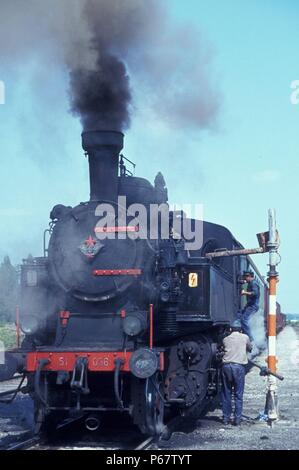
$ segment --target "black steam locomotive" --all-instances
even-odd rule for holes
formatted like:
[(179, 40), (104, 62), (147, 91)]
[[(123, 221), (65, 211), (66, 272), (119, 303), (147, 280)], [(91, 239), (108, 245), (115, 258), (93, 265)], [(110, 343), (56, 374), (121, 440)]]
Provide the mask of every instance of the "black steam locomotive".
[[(224, 248), (229, 250), (242, 247), (227, 229), (215, 224), (189, 219), (181, 212), (169, 211), (167, 218), (170, 237), (162, 237), (162, 218), (158, 216), (156, 226), (158, 236), (153, 238), (149, 225), (145, 228), (136, 222), (133, 204), (143, 204), (147, 218), (153, 205), (167, 206), (167, 189), (162, 175), (158, 174), (154, 184), (128, 173), (120, 152), (123, 146), (123, 136), (120, 132), (91, 131), (82, 133), (83, 148), (89, 161), (91, 194), (88, 202), (81, 203), (75, 207), (55, 206), (50, 215), (49, 243), (43, 257), (25, 259), (21, 271), (21, 301), (20, 310), (21, 326), (25, 336), (18, 358), (17, 370), (25, 372), (28, 378), (28, 389), (35, 402), (36, 431), (53, 429), (57, 422), (71, 416), (83, 416), (88, 429), (97, 429), (102, 414), (112, 412), (127, 413), (144, 434), (153, 435), (160, 434), (166, 421), (174, 415), (198, 417), (214, 404), (219, 391), (219, 371), (218, 346), (224, 331), (240, 308), (240, 275), (249, 268), (254, 269), (265, 294), (267, 287), (247, 256), (209, 260), (205, 254)], [(188, 249), (183, 233), (178, 236), (178, 228), (188, 220), (193, 232), (200, 229), (203, 237), (201, 246), (194, 250)], [(127, 216), (125, 223), (122, 216), (125, 211)], [(105, 217), (106, 224), (98, 224)]]

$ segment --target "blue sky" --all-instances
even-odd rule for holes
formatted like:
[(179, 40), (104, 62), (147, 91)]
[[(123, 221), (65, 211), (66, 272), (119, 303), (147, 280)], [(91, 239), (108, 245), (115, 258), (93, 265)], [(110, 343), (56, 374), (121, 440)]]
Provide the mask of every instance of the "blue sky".
[[(126, 136), (125, 154), (137, 163), (137, 174), (152, 180), (158, 171), (162, 170), (168, 186), (170, 202), (179, 203), (199, 202), (204, 204), (204, 219), (226, 225), (245, 246), (253, 248), (257, 244), (255, 234), (267, 228), (267, 211), (270, 206), (276, 208), (281, 240), (281, 255), (279, 295), (283, 310), (287, 312), (298, 312), (297, 287), (299, 220), (297, 216), (299, 163), (298, 159), (299, 137), (299, 105), (292, 105), (290, 99), (292, 80), (299, 80), (299, 1), (265, 0), (165, 0), (174, 22), (188, 22), (198, 27), (205, 42), (212, 51), (210, 70), (211, 82), (222, 98), (216, 129), (198, 134), (184, 129), (174, 131), (164, 122), (148, 114), (143, 104), (142, 90), (136, 90), (139, 96), (131, 127)], [(57, 72), (45, 61), (36, 61), (32, 59), (7, 68), (0, 64), (0, 79), (6, 82), (6, 105), (0, 105), (0, 154), (1, 162), (0, 185), (0, 256), (8, 253), (15, 263), (30, 252), (38, 257), (42, 248), (42, 229), (48, 225), (48, 215), (53, 205), (59, 202), (69, 205), (88, 199), (88, 169), (80, 145), (81, 128), (78, 120), (68, 114), (67, 77), (63, 71)], [(267, 255), (260, 255), (253, 257), (263, 274), (267, 272)], [(42, 68), (44, 75), (44, 87), (35, 86), (36, 68)]]

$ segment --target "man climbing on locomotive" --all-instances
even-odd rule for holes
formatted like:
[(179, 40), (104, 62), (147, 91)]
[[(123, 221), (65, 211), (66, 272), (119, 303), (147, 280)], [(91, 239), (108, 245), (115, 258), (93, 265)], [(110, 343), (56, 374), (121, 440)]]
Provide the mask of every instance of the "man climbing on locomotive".
[(242, 329), (244, 333), (249, 337), (252, 342), (253, 338), (249, 324), (251, 317), (259, 310), (260, 292), (260, 288), (258, 282), (255, 280), (253, 271), (245, 271), (243, 274), (244, 280), (247, 284), (247, 289), (241, 291), (241, 295), (247, 297), (247, 302), (241, 313), (240, 318)]

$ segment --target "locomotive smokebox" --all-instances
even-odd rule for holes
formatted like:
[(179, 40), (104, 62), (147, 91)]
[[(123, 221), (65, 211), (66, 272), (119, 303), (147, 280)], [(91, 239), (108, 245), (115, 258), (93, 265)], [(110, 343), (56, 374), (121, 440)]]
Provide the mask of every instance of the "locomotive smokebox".
[(123, 147), (124, 136), (121, 132), (111, 131), (88, 131), (82, 133), (82, 146), (88, 156), (89, 162), (90, 186), (90, 201), (105, 201), (114, 202), (117, 200), (118, 192), (118, 164), (119, 154)]

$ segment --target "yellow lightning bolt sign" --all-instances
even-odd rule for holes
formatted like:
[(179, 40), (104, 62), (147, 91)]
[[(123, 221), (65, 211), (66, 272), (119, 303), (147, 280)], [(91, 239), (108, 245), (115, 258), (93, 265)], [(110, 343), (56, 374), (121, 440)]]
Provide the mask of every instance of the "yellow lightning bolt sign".
[(196, 273), (189, 273), (189, 281), (188, 283), (189, 287), (194, 288), (198, 287), (198, 274)]

